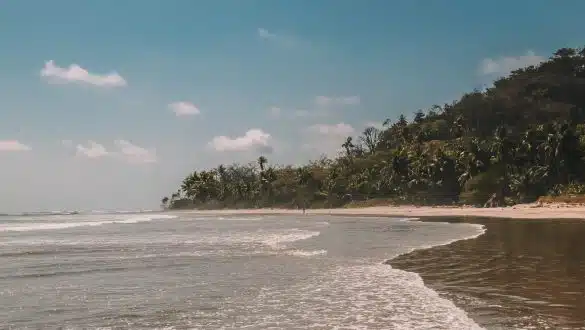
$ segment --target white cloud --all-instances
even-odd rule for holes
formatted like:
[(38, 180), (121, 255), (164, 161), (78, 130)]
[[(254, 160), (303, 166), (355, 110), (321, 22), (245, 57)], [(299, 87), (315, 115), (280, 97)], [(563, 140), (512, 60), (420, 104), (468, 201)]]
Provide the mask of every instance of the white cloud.
[(102, 87), (122, 87), (127, 85), (126, 80), (116, 72), (101, 75), (88, 72), (87, 70), (76, 64), (71, 64), (68, 68), (56, 66), (53, 60), (45, 62), (44, 68), (40, 71), (40, 76), (48, 79), (52, 82), (63, 83), (82, 83)]
[(121, 155), (128, 161), (134, 163), (153, 163), (157, 162), (157, 156), (155, 150), (149, 150), (145, 148), (137, 146), (126, 140), (118, 140), (114, 141), (114, 143), (120, 151), (116, 152)]
[(352, 105), (356, 105), (360, 104), (360, 96), (343, 96), (333, 97), (321, 96), (317, 96), (314, 101), (318, 106), (335, 106)]
[(312, 132), (322, 135), (332, 137), (337, 137), (341, 136), (345, 137), (354, 133), (355, 131), (351, 125), (342, 122), (340, 123), (331, 125), (325, 124), (318, 124), (310, 126), (309, 129)]
[[(82, 156), (93, 159), (108, 157), (114, 157), (122, 159), (130, 163), (153, 163), (157, 161), (156, 151), (140, 147), (126, 140), (119, 139), (114, 141), (115, 150), (109, 150), (102, 144), (89, 140), (86, 145), (80, 144), (75, 145), (77, 156)], [(69, 140), (64, 140), (63, 145), (67, 147), (72, 145)]]
[(232, 138), (227, 136), (215, 136), (209, 144), (214, 150), (222, 152), (231, 151), (247, 151), (254, 150), (266, 153), (271, 153), (273, 150), (271, 144), (272, 139), (271, 135), (259, 129), (250, 129), (242, 136)]
[(87, 142), (87, 147), (79, 143), (76, 147), (77, 155), (81, 155), (90, 158), (101, 158), (109, 155), (110, 154), (103, 145), (91, 140)]
[(180, 102), (175, 102), (168, 105), (169, 109), (170, 109), (174, 112), (176, 116), (187, 116), (196, 115), (200, 114), (200, 110), (193, 104), (189, 102), (182, 101)]
[(16, 140), (0, 140), (0, 152), (26, 151), (30, 151), (31, 149), (30, 147)]
[(482, 75), (497, 75), (504, 76), (517, 69), (533, 65), (537, 65), (545, 60), (545, 58), (536, 54), (532, 51), (527, 51), (525, 55), (521, 55), (516, 57), (510, 56), (505, 56), (497, 58), (486, 58), (481, 61), (479, 70)]

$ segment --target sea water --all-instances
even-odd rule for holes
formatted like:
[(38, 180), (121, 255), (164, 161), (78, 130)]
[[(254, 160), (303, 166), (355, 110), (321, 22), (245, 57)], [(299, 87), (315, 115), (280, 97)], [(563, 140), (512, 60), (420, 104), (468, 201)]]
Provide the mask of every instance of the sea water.
[(14, 216), (0, 216), (0, 328), (25, 329), (49, 328), (215, 329), (476, 329), (480, 328), (464, 311), (426, 286), (417, 274), (392, 268), (382, 262), (404, 253), (481, 235), (484, 229), (480, 225), (409, 221), (397, 218), (309, 216), (198, 216), (192, 213), (97, 214)]

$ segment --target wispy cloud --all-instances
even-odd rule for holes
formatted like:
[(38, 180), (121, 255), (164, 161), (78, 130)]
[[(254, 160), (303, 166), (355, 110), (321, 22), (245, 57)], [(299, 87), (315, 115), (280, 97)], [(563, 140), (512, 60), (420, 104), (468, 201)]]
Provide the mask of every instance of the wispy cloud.
[(285, 115), (290, 118), (328, 117), (333, 109), (344, 106), (352, 106), (359, 105), (361, 101), (359, 96), (318, 96), (313, 99), (309, 105), (301, 108), (294, 108), (285, 110), (279, 107), (273, 107), (269, 109), (271, 114), (276, 117), (279, 117)]
[(356, 105), (360, 104), (361, 100), (359, 96), (316, 96), (314, 102), (316, 105), (324, 107), (333, 106)]
[[(136, 145), (126, 140), (121, 139), (113, 141), (114, 146), (113, 150), (108, 150), (104, 145), (91, 140), (84, 144), (77, 144), (75, 147), (77, 155), (92, 159), (97, 159), (107, 157), (119, 158), (130, 163), (153, 163), (157, 162), (156, 150), (152, 149), (150, 150)], [(67, 147), (71, 146), (70, 140), (64, 140), (63, 145)]]
[(318, 109), (297, 109), (292, 112), (292, 116), (295, 118), (311, 118), (326, 117), (331, 114), (325, 109), (321, 109), (317, 108)]
[(312, 153), (321, 155), (322, 154), (329, 156), (335, 156), (342, 150), (341, 145), (348, 136), (352, 136), (355, 132), (355, 129), (350, 125), (343, 122), (335, 124), (316, 124), (308, 127), (306, 137), (307, 141), (301, 145), (301, 149), (312, 152)]
[(340, 137), (338, 136), (346, 137), (354, 133), (355, 129), (350, 125), (342, 122), (337, 124), (316, 124), (309, 127), (309, 130), (320, 135), (331, 137)]
[(91, 73), (87, 70), (76, 64), (72, 64), (67, 67), (60, 67), (55, 64), (53, 60), (51, 60), (46, 62), (40, 73), (41, 77), (47, 78), (49, 82), (58, 83), (72, 83), (87, 84), (100, 87), (123, 87), (127, 85), (126, 80), (116, 72), (114, 72), (107, 74), (99, 74)]
[(253, 151), (253, 150), (265, 153), (270, 153), (274, 150), (271, 144), (272, 139), (271, 135), (260, 129), (249, 129), (244, 135), (235, 137), (223, 136), (215, 136), (208, 145), (216, 151), (223, 152), (246, 151)]
[(533, 65), (537, 65), (547, 59), (546, 58), (536, 54), (532, 51), (527, 51), (526, 54), (518, 56), (504, 56), (496, 58), (486, 58), (482, 60), (479, 66), (479, 73), (483, 75), (493, 75), (504, 76), (509, 74), (514, 70)]
[(298, 110), (294, 110), (293, 115), (296, 117), (309, 117), (313, 115), (315, 113), (305, 109), (296, 109)]
[(121, 155), (126, 161), (133, 163), (153, 163), (157, 162), (157, 157), (155, 149), (147, 149), (136, 145), (126, 140), (121, 139), (114, 141), (115, 146), (119, 149), (117, 153)]
[(306, 42), (302, 42), (302, 40), (298, 38), (291, 35), (286, 35), (282, 33), (277, 33), (271, 32), (264, 28), (257, 28), (257, 36), (263, 40), (279, 45), (279, 46), (289, 48), (296, 47), (302, 44), (306, 44)]
[(273, 117), (280, 117), (280, 116), (282, 113), (282, 109), (279, 107), (274, 107), (276, 106), (269, 108), (269, 114)]
[(365, 123), (364, 124), (364, 128), (373, 127), (380, 130), (384, 128), (384, 123), (382, 122), (373, 121), (369, 121)]
[(70, 148), (74, 147), (74, 145), (73, 141), (68, 139), (65, 139), (60, 141), (61, 143), (61, 145), (66, 146), (64, 147)]
[(95, 159), (104, 157), (110, 154), (106, 149), (104, 145), (98, 143), (90, 140), (86, 145), (78, 144), (76, 147), (77, 154), (89, 158)]
[(272, 39), (277, 37), (276, 34), (271, 33), (267, 30), (263, 28), (258, 28), (257, 30), (258, 36), (264, 39)]
[(191, 116), (200, 114), (200, 110), (193, 104), (189, 102), (183, 101), (179, 101), (181, 102), (175, 102), (168, 105), (169, 110), (170, 109), (174, 112), (177, 117), (184, 116)]
[(26, 151), (30, 151), (31, 147), (20, 142), (16, 140), (0, 140), (0, 152), (7, 152)]

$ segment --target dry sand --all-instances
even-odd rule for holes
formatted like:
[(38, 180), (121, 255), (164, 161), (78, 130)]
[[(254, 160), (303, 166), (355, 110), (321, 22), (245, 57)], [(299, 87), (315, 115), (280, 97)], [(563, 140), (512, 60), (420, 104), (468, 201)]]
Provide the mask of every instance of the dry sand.
[[(396, 216), (417, 217), (440, 216), (461, 216), (527, 219), (585, 219), (585, 205), (547, 204), (541, 205), (536, 204), (522, 204), (511, 207), (495, 208), (453, 207), (428, 207), (406, 206), (387, 206), (356, 208), (322, 209), (307, 209), (305, 214), (312, 215), (381, 216)], [(295, 215), (302, 214), (302, 210), (280, 209), (240, 209), (236, 210), (200, 210), (178, 211), (181, 213), (193, 213), (203, 215)]]

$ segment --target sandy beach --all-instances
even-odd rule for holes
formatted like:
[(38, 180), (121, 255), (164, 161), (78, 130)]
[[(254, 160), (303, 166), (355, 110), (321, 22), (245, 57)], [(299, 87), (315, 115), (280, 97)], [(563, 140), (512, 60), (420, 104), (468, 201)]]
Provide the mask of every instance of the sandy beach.
[[(428, 286), (463, 310), (479, 324), (488, 329), (559, 328), (585, 329), (585, 320), (582, 313), (585, 303), (582, 293), (585, 289), (582, 279), (585, 274), (585, 244), (582, 238), (585, 233), (585, 218), (585, 206), (573, 204), (543, 204), (533, 203), (501, 208), (447, 207), (390, 206), (336, 209), (310, 209), (305, 212), (309, 215), (401, 217), (420, 218), (427, 222), (435, 221), (457, 223), (462, 222), (484, 226), (484, 233), (472, 239), (459, 240), (448, 244), (419, 249), (384, 261), (394, 268), (418, 274)], [(196, 216), (248, 215), (301, 215), (303, 210), (275, 209), (247, 209), (243, 210), (231, 210), (179, 211)], [(378, 232), (392, 240), (392, 225)], [(398, 237), (408, 237), (415, 232), (404, 232)], [(363, 220), (347, 219), (358, 223)], [(337, 232), (338, 237), (343, 237), (342, 232)], [(355, 241), (356, 247), (363, 243)]]
[[(307, 209), (305, 214), (314, 215), (377, 216), (396, 216), (419, 217), (484, 217), (501, 218), (524, 219), (585, 219), (585, 206), (581, 205), (551, 204), (547, 204), (541, 205), (535, 203), (531, 204), (523, 204), (510, 207), (496, 208), (452, 207), (430, 207), (408, 206), (387, 206), (356, 208), (322, 209)], [(290, 215), (302, 213), (302, 210), (280, 209), (237, 209), (232, 210), (198, 210), (176, 211), (182, 213), (211, 214), (215, 215), (219, 214), (232, 215), (236, 214), (259, 215)]]

